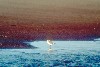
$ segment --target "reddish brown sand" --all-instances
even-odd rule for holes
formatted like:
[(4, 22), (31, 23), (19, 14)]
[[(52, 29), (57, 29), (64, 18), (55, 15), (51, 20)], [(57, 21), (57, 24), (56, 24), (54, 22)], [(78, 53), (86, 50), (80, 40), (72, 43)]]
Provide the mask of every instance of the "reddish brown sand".
[(98, 23), (47, 23), (41, 24), (35, 23), (33, 24), (8, 24), (10, 25), (2, 24), (0, 27), (0, 39), (10, 39), (25, 40), (44, 40), (48, 39), (61, 40), (90, 40), (92, 39), (100, 36), (100, 23), (96, 24)]

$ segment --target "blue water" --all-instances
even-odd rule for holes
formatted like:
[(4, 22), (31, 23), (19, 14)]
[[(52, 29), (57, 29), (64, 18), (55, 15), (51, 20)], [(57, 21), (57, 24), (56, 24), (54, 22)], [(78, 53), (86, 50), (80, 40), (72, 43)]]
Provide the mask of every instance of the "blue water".
[(100, 67), (100, 41), (55, 41), (53, 42), (57, 44), (52, 45), (52, 50), (49, 50), (49, 45), (45, 42), (47, 41), (35, 41), (33, 42), (26, 42), (29, 44), (38, 47), (34, 49), (0, 49), (0, 66), (9, 67)]

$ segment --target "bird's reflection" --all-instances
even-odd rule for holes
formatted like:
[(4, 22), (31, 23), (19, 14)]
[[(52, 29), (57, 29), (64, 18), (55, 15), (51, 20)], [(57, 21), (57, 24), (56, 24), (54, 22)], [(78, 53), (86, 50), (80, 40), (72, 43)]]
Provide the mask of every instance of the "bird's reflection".
[(49, 48), (48, 51), (52, 51), (54, 49)]

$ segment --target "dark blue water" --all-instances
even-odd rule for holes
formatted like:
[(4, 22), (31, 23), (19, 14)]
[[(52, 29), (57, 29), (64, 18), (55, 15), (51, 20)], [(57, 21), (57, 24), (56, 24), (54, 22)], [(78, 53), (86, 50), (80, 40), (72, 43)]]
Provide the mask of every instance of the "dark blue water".
[(38, 47), (39, 48), (33, 49), (0, 49), (0, 66), (3, 67), (100, 67), (100, 41), (94, 41), (96, 42), (92, 41), (53, 41), (57, 44), (52, 45), (52, 50), (48, 50), (49, 48), (48, 43), (47, 45), (46, 41), (39, 41), (37, 42), (27, 42), (31, 45)]

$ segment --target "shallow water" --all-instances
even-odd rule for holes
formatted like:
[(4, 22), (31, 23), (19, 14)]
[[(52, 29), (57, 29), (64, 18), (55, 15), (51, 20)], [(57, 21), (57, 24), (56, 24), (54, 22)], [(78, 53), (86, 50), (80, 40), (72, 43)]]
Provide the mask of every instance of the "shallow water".
[(100, 67), (100, 41), (94, 41), (96, 42), (92, 41), (53, 41), (57, 44), (52, 45), (52, 50), (48, 50), (49, 48), (48, 43), (47, 45), (46, 41), (36, 41), (34, 42), (26, 42), (29, 43), (29, 44), (37, 47), (39, 48), (33, 49), (0, 49), (0, 66), (9, 67), (76, 67), (74, 66), (83, 67)]

